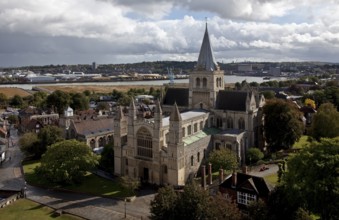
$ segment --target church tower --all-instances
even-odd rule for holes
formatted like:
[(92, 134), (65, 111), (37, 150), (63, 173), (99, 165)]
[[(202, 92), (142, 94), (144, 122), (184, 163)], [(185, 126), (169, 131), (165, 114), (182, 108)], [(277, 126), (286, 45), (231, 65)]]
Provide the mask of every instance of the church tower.
[(214, 56), (210, 41), (208, 30), (207, 23), (206, 24), (205, 33), (201, 47), (197, 64), (195, 70), (190, 74), (189, 81), (189, 107), (193, 109), (201, 108), (206, 109), (211, 109), (215, 107), (218, 90), (224, 90), (224, 71), (221, 71), (220, 68), (216, 62)]
[(168, 152), (168, 178), (169, 184), (176, 186), (185, 184), (185, 175), (184, 152), (184, 147), (182, 129), (182, 119), (180, 114), (178, 108), (177, 104), (175, 103), (172, 110), (169, 120), (169, 129)]

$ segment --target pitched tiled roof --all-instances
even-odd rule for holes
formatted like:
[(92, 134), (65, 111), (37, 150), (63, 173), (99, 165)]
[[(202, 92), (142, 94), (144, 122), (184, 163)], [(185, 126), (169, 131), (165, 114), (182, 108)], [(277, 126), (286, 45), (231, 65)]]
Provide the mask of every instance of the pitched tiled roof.
[[(272, 189), (270, 185), (266, 183), (265, 179), (263, 177), (253, 176), (248, 174), (242, 173), (237, 173), (237, 183), (235, 189), (238, 191), (246, 191), (250, 193), (254, 193), (259, 195), (262, 196), (268, 196), (268, 195)], [(225, 188), (232, 188), (232, 175), (230, 175), (221, 185), (220, 183), (220, 187)], [(252, 189), (248, 189), (248, 185), (252, 185)]]
[(226, 110), (239, 111), (246, 111), (246, 106), (247, 92), (245, 91), (232, 91), (222, 90), (224, 91), (219, 91), (218, 96), (217, 94), (216, 107), (218, 109)]
[(113, 132), (113, 118), (103, 118), (99, 119), (91, 119), (78, 121), (74, 122), (74, 126), (77, 133), (78, 134), (86, 136), (87, 135), (91, 134), (95, 134), (105, 132)]
[(175, 101), (176, 102), (178, 106), (188, 106), (189, 100), (189, 89), (187, 88), (168, 88), (168, 89), (165, 96), (163, 100), (163, 104), (166, 105), (174, 105)]

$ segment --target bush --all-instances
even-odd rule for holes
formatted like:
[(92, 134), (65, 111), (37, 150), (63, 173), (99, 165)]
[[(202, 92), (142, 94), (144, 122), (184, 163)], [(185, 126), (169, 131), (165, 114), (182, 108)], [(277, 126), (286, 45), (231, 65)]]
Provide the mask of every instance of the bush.
[(262, 165), (266, 163), (264, 162), (266, 161), (260, 160), (259, 161), (258, 160), (256, 164), (258, 165)]
[(246, 156), (246, 162), (247, 164), (254, 163), (255, 163), (260, 160), (264, 157), (264, 154), (257, 148), (251, 148), (247, 151)]

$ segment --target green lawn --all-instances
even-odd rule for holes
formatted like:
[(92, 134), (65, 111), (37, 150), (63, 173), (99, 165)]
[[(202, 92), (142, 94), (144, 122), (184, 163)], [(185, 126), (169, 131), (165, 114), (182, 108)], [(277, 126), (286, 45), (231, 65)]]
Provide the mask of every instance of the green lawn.
[(1, 209), (0, 210), (0, 219), (12, 220), (23, 219), (42, 219), (46, 220), (50, 219), (65, 220), (76, 220), (83, 219), (72, 215), (64, 214), (60, 215), (62, 216), (57, 216), (53, 215), (54, 211), (54, 209), (44, 206), (26, 199), (20, 199), (10, 205), (7, 206)]
[(272, 174), (264, 177), (265, 180), (273, 186), (276, 186), (278, 183), (278, 176), (275, 172), (275, 174)]
[(301, 149), (305, 147), (305, 146), (309, 146), (310, 144), (310, 142), (308, 142), (308, 137), (307, 135), (303, 135), (299, 140), (299, 141), (294, 144), (292, 148), (295, 149)]
[(125, 191), (123, 189), (118, 182), (118, 178), (116, 181), (107, 180), (89, 172), (84, 178), (81, 184), (61, 186), (62, 185), (54, 184), (49, 182), (44, 178), (39, 177), (34, 171), (34, 168), (40, 165), (40, 161), (28, 161), (23, 164), (23, 168), (25, 175), (25, 180), (30, 184), (44, 187), (70, 190), (100, 196), (105, 196), (118, 198), (122, 198), (130, 195)]

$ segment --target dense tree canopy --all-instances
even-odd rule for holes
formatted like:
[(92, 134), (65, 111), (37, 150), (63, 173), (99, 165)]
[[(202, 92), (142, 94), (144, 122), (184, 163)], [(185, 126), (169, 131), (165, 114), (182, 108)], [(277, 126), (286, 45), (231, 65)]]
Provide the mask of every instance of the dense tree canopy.
[(39, 157), (37, 155), (37, 154), (39, 146), (39, 140), (37, 134), (32, 132), (29, 132), (22, 135), (19, 140), (19, 143), (21, 151), (27, 156)]
[(302, 120), (302, 114), (293, 103), (283, 100), (277, 99), (268, 101), (264, 107), (264, 129), (266, 141), (269, 146), (271, 151), (276, 151), (282, 149), (288, 149), (300, 138), (304, 131), (304, 126)]
[(50, 125), (42, 128), (38, 134), (38, 136), (40, 147), (40, 153), (39, 151), (38, 156), (41, 156), (46, 151), (47, 147), (53, 144), (62, 140), (63, 140), (63, 130), (56, 126)]
[(29, 105), (35, 106), (40, 108), (44, 108), (45, 107), (48, 94), (44, 92), (40, 91), (39, 91), (35, 93), (34, 93), (30, 100), (28, 102)]
[(41, 165), (35, 170), (42, 178), (46, 178), (52, 182), (64, 184), (69, 184), (81, 182), (82, 177), (89, 171), (94, 168), (97, 164), (97, 157), (85, 143), (74, 140), (66, 140), (54, 144), (48, 147), (47, 151), (42, 157), (41, 161)]
[(112, 174), (114, 173), (114, 150), (112, 145), (108, 144), (109, 145), (105, 145), (100, 157), (99, 164), (100, 168)]
[(320, 214), (322, 219), (339, 219), (339, 172), (339, 137), (332, 139), (321, 139), (321, 142), (313, 142), (310, 147), (304, 148), (300, 153), (289, 160), (287, 165), (289, 169), (283, 178), (283, 182), (288, 190), (285, 191), (288, 195), (289, 201), (298, 201), (301, 205), (301, 206), (314, 213)]
[(56, 126), (46, 126), (42, 128), (38, 134), (32, 132), (26, 133), (19, 139), (20, 149), (24, 152), (26, 156), (32, 156), (36, 158), (39, 158), (46, 152), (47, 146), (51, 145), (63, 139), (62, 134), (63, 136), (62, 129)]
[(338, 136), (339, 136), (339, 113), (332, 103), (325, 103), (320, 106), (317, 112), (313, 117), (311, 132), (312, 137), (313, 137), (318, 140), (323, 137), (327, 137), (332, 138)]
[(71, 95), (71, 102), (70, 106), (75, 110), (87, 110), (89, 107), (89, 100), (87, 96), (86, 97), (84, 93), (76, 93)]
[(70, 98), (69, 94), (59, 90), (57, 90), (48, 96), (46, 101), (47, 107), (51, 108), (56, 112), (60, 114), (63, 114), (65, 109), (69, 106), (70, 102)]
[(21, 96), (17, 95), (14, 95), (10, 101), (10, 105), (14, 107), (18, 107), (19, 108), (23, 106), (24, 102)]
[(0, 105), (5, 106), (7, 105), (8, 99), (8, 98), (4, 93), (0, 93)]
[(213, 164), (212, 165), (212, 168), (214, 172), (219, 170), (221, 168), (225, 170), (231, 170), (235, 169), (238, 165), (237, 156), (232, 150), (225, 148), (223, 148), (219, 150), (215, 150), (211, 152), (208, 158), (209, 163)]
[(199, 185), (192, 183), (185, 186), (183, 192), (175, 192), (172, 187), (169, 186), (159, 189), (158, 193), (155, 197), (151, 202), (151, 209), (150, 207), (151, 216), (150, 218), (155, 220), (158, 219), (170, 220), (175, 219), (217, 219), (236, 220), (241, 219), (241, 214), (236, 205), (227, 200), (219, 194), (213, 197), (210, 197), (207, 190), (202, 189)]

